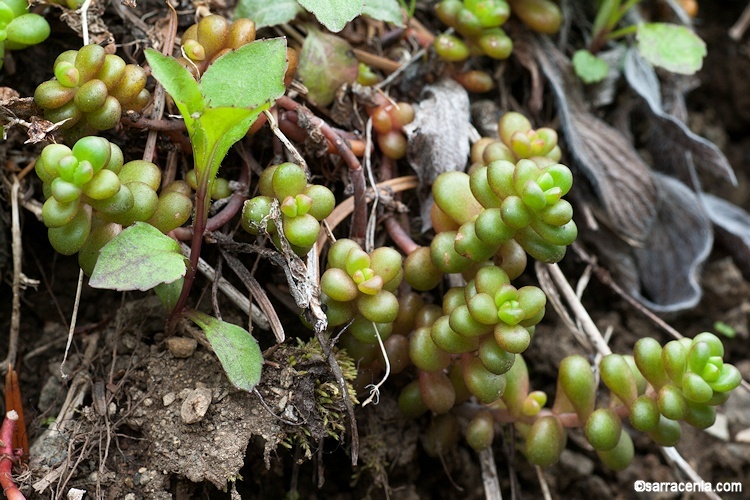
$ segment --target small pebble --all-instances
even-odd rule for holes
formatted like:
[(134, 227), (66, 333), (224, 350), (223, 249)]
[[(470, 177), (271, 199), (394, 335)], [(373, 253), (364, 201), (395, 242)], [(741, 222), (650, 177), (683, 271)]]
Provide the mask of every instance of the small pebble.
[(69, 500), (81, 500), (85, 494), (87, 490), (84, 490), (76, 488), (72, 488), (68, 491), (67, 498)]
[(735, 435), (735, 441), (742, 443), (750, 443), (750, 428), (747, 428), (740, 431)]
[(212, 391), (208, 388), (198, 388), (190, 393), (183, 402), (181, 409), (181, 418), (186, 424), (190, 424), (198, 422), (203, 418), (207, 411), (212, 399)]
[(176, 397), (175, 393), (173, 392), (169, 392), (163, 396), (163, 405), (166, 407), (170, 405), (175, 401)]
[(166, 345), (171, 354), (176, 358), (188, 358), (193, 355), (197, 347), (197, 342), (195, 339), (182, 337), (171, 337), (166, 340)]

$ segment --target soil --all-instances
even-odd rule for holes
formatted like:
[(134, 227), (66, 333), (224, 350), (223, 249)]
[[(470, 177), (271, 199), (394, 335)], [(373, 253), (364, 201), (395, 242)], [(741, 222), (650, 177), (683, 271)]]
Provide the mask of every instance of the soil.
[[(461, 442), (436, 458), (427, 455), (422, 440), (430, 418), (406, 419), (397, 408), (398, 393), (409, 377), (395, 376), (383, 388), (376, 404), (355, 407), (359, 436), (359, 464), (352, 467), (350, 424), (337, 380), (310, 331), (301, 326), (297, 311), (285, 296), (286, 283), (280, 270), (263, 264), (256, 276), (268, 292), (285, 328), (287, 341), (277, 346), (271, 332), (254, 329), (266, 359), (262, 380), (252, 394), (233, 387), (202, 335), (184, 324), (176, 336), (167, 336), (160, 301), (145, 292), (118, 293), (83, 287), (77, 323), (67, 361), (63, 362), (78, 274), (76, 258), (59, 256), (49, 247), (44, 226), (30, 212), (22, 211), (23, 272), (29, 283), (22, 292), (18, 370), (31, 459), (15, 468), (17, 481), (27, 498), (75, 498), (76, 489), (85, 490), (85, 498), (137, 499), (200, 498), (326, 498), (469, 499), (486, 497), (479, 455)], [(633, 491), (634, 481), (687, 481), (682, 471), (646, 436), (634, 433), (636, 455), (633, 464), (617, 474), (603, 467), (580, 431), (572, 431), (559, 463), (542, 470), (529, 465), (518, 450), (512, 428), (504, 426), (493, 447), (496, 470), (504, 496), (538, 498), (547, 490), (551, 498), (701, 498), (701, 494), (644, 494)], [(747, 3), (733, 0), (716, 8), (703, 1), (696, 28), (709, 45), (705, 68), (698, 75), (701, 84), (688, 97), (691, 127), (720, 146), (738, 176), (739, 188), (722, 195), (749, 211), (750, 107), (742, 105), (749, 97), (750, 41), (733, 42), (726, 34)], [(738, 366), (745, 380), (750, 380), (750, 272), (723, 247), (716, 245), (702, 274), (703, 297), (696, 307), (665, 319), (685, 337), (713, 329), (716, 320), (728, 324), (737, 335), (726, 341), (726, 360)], [(722, 498), (744, 498), (750, 490), (750, 393), (740, 388), (721, 408), (716, 425), (706, 432), (683, 426), (683, 437), (677, 449), (705, 482), (741, 482), (745, 493), (727, 494)], [(652, 336), (663, 343), (671, 339), (652, 319), (594, 277), (583, 294), (583, 303), (601, 331), (611, 330), (612, 351), (627, 353), (639, 337)], [(583, 350), (551, 307), (525, 355), (534, 387), (554, 395), (557, 366), (563, 357)], [(37, 83), (46, 79), (57, 53), (80, 45), (80, 39), (52, 13), (53, 40), (13, 54), (16, 72), (0, 76), (0, 83), (30, 97)], [(10, 331), (12, 270), (9, 191), (4, 183), (0, 211), (0, 329)], [(149, 35), (121, 9), (109, 6), (100, 19), (128, 55), (128, 43), (144, 42)], [(5, 170), (0, 175), (6, 181), (13, 165), (26, 166), (42, 147), (24, 144), (24, 132), (14, 128), (0, 147)], [(133, 12), (153, 29), (162, 29), (166, 9), (155, 2), (140, 2)], [(145, 131), (117, 130), (117, 137), (136, 157), (145, 141)], [(193, 301), (210, 310), (211, 283), (200, 278), (193, 290)], [(580, 277), (587, 266), (571, 251), (561, 265), (568, 277)], [(337, 360), (352, 387), (362, 387), (352, 360), (339, 353)], [(248, 320), (220, 296), (218, 301), (225, 320), (241, 325)], [(194, 4), (183, 3), (179, 8), (181, 30), (193, 21)], [(338, 182), (340, 171), (325, 165), (322, 171), (331, 184)], [(31, 182), (24, 189), (38, 189), (32, 196), (41, 199), (40, 186)], [(531, 269), (521, 279), (531, 283), (536, 279)], [(0, 357), (5, 358), (7, 341), (0, 342)], [(230, 7), (221, 3), (212, 7), (221, 13)], [(206, 260), (214, 259), (213, 248), (206, 249)], [(429, 12), (420, 3), (417, 16)], [(364, 31), (361, 25), (349, 37)]]

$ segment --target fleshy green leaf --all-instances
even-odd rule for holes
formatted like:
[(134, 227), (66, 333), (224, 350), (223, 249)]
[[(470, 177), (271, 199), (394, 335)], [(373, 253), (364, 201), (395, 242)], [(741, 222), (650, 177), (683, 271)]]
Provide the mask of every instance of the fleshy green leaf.
[(237, 388), (251, 392), (260, 380), (263, 361), (262, 353), (257, 342), (249, 332), (239, 326), (225, 322), (195, 310), (188, 310), (184, 314), (202, 329), (217, 356), (229, 379)]
[(281, 38), (254, 41), (224, 55), (212, 63), (201, 77), (200, 89), (209, 107), (233, 107), (254, 108), (276, 99), (284, 94), (285, 90), (283, 79), (287, 67), (286, 52), (286, 41)]
[(644, 23), (637, 26), (637, 49), (645, 59), (655, 66), (661, 67), (671, 72), (689, 75), (693, 74), (702, 67), (703, 59), (707, 54), (705, 42), (687, 27), (664, 23)]
[(177, 242), (145, 222), (137, 222), (132, 226), (127, 228), (114, 238), (101, 249), (99, 258), (92, 274), (89, 284), (93, 287), (122, 291), (131, 290), (148, 290), (162, 283), (170, 283), (183, 277), (186, 272), (186, 262)]
[(328, 29), (333, 32), (338, 32), (342, 30), (346, 24), (357, 16), (362, 12), (364, 0), (299, 0), (300, 5), (310, 12)]
[(358, 62), (354, 56), (350, 45), (343, 39), (334, 35), (323, 33), (315, 29), (310, 29), (303, 45), (299, 59), (298, 73), (308, 90), (308, 97), (319, 106), (326, 106), (332, 102), (338, 87), (344, 83), (356, 81), (358, 74)]
[(154, 49), (147, 49), (145, 54), (153, 75), (162, 85), (168, 94), (172, 97), (181, 113), (189, 130), (193, 128), (194, 114), (203, 111), (204, 101), (199, 85), (191, 75), (188, 70), (179, 64), (175, 58), (165, 56)]
[(296, 0), (277, 0), (273, 2), (269, 2), (266, 0), (240, 0), (237, 5), (234, 15), (234, 19), (243, 18), (251, 18), (255, 23), (257, 28), (279, 25), (292, 21), (303, 10)]
[(362, 9), (362, 14), (374, 19), (391, 23), (397, 26), (403, 26), (403, 20), (401, 6), (398, 0), (366, 0)]
[(607, 62), (588, 51), (583, 49), (575, 52), (572, 59), (573, 66), (576, 73), (581, 79), (585, 83), (589, 84), (598, 82), (604, 79), (607, 75), (609, 68)]

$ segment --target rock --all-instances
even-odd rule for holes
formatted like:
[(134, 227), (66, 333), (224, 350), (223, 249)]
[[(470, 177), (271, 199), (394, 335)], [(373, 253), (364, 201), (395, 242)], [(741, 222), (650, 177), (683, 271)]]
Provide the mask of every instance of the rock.
[(746, 428), (736, 433), (735, 437), (735, 441), (739, 442), (740, 443), (750, 443), (750, 428)]
[(208, 388), (197, 388), (186, 397), (181, 407), (181, 419), (187, 424), (192, 424), (200, 421), (206, 413), (210, 405), (212, 398), (212, 391)]
[(195, 339), (183, 337), (171, 337), (166, 340), (166, 345), (171, 354), (176, 358), (188, 358), (193, 355), (197, 347), (197, 342)]
[(175, 400), (177, 396), (174, 392), (169, 392), (162, 397), (163, 405), (166, 407), (172, 404)]

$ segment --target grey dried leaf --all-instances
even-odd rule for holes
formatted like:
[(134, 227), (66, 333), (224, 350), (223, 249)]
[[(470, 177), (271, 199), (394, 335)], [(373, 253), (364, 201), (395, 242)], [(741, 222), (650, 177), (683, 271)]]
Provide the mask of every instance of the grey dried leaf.
[(620, 285), (645, 306), (657, 312), (677, 312), (694, 306), (701, 298), (702, 290), (699, 280), (700, 271), (713, 246), (713, 235), (710, 218), (702, 209), (699, 197), (683, 183), (675, 179), (655, 172), (653, 177), (660, 194), (660, 203), (657, 215), (641, 247), (634, 248), (615, 238), (609, 238), (600, 232), (589, 233), (585, 236), (596, 246)]
[[(689, 151), (696, 166), (703, 171), (724, 179), (736, 185), (737, 181), (731, 166), (725, 156), (715, 144), (691, 131), (681, 120), (666, 112), (662, 104), (661, 91), (661, 86), (654, 68), (632, 47), (625, 56), (624, 73), (627, 81), (631, 88), (645, 100), (651, 112), (652, 124), (655, 130), (651, 137), (658, 137), (659, 142), (668, 144), (656, 144), (657, 155), (659, 149), (671, 151)], [(671, 162), (670, 155), (659, 155), (662, 161)], [(681, 163), (680, 158), (675, 158), (674, 163)]]
[(592, 114), (587, 110), (580, 84), (567, 58), (546, 38), (535, 36), (533, 44), (536, 57), (554, 92), (568, 149), (575, 160), (574, 166), (588, 179), (615, 233), (636, 245), (642, 243), (646, 238), (656, 215), (659, 196), (649, 167), (638, 154), (629, 140), (617, 130)]
[(468, 94), (465, 89), (452, 79), (445, 79), (426, 87), (422, 93), (423, 99), (415, 107), (415, 120), (404, 127), (408, 142), (407, 159), (417, 174), (422, 186), (430, 186), (436, 177), (441, 173), (448, 171), (463, 170), (468, 159), (470, 148), (469, 140), (471, 127), (470, 122), (470, 106)]
[(746, 279), (750, 279), (750, 214), (736, 205), (714, 195), (703, 193), (700, 197), (707, 213), (715, 227), (717, 240), (731, 252), (733, 258)]
[(420, 188), (417, 192), (420, 202), (420, 212), (423, 233), (431, 228), (430, 211), (433, 200), (429, 189), (435, 178), (443, 172), (461, 170), (465, 168), (470, 151), (470, 144), (469, 140), (472, 127), (470, 123), (470, 104), (468, 94), (465, 89), (452, 79), (443, 79), (435, 84), (426, 86), (421, 95), (423, 100), (414, 105), (415, 119), (403, 128), (408, 140), (407, 159), (419, 178)]

